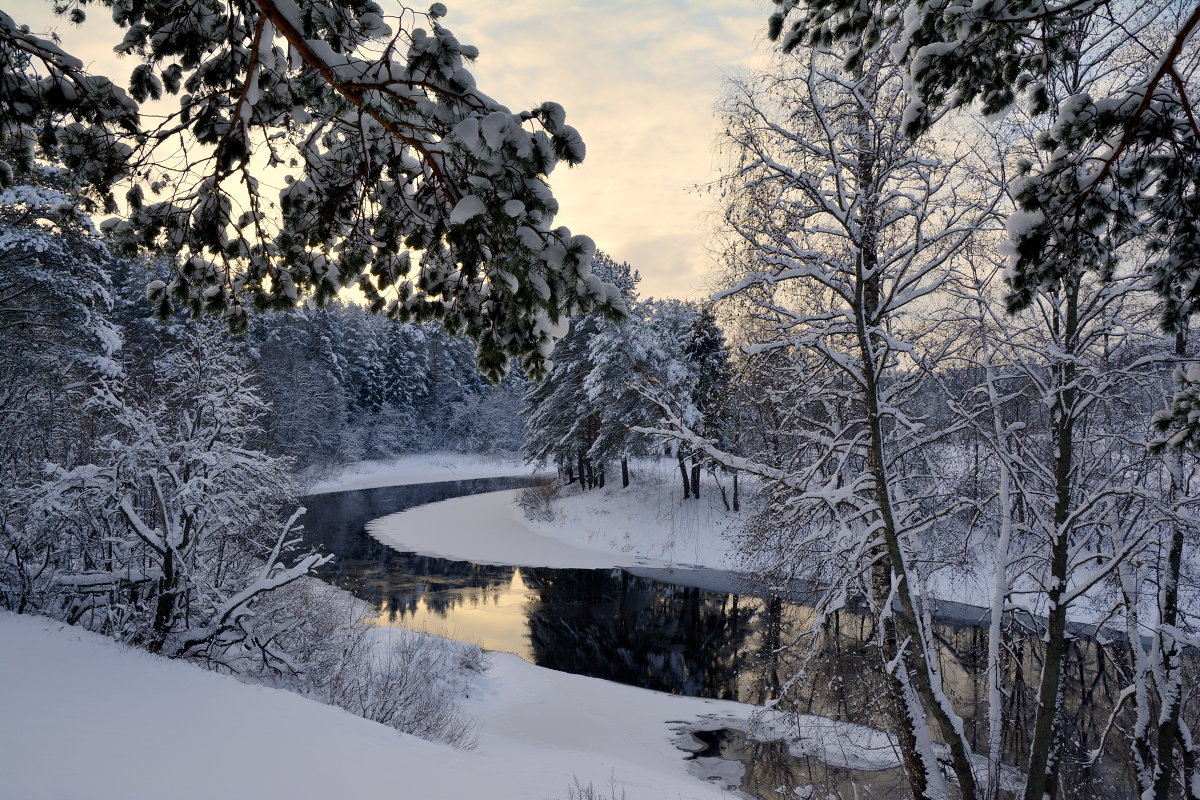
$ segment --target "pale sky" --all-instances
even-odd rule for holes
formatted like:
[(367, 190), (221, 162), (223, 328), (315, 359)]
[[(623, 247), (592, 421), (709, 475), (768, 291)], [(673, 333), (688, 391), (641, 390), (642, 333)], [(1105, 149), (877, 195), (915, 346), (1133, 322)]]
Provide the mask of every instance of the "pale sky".
[[(462, 42), (477, 46), (481, 54), (474, 68), (479, 89), (516, 111), (550, 100), (561, 103), (588, 146), (584, 164), (571, 170), (561, 165), (550, 178), (562, 209), (556, 222), (595, 239), (600, 248), (641, 271), (641, 295), (701, 298), (711, 258), (708, 249), (715, 200), (692, 189), (716, 177), (714, 149), (719, 126), (712, 110), (727, 76), (742, 74), (762, 51), (769, 4), (764, 0), (444, 0), (450, 12), (443, 22)], [(20, 0), (4, 4), (7, 12), (39, 33), (57, 27), (67, 49), (91, 64), (93, 70), (123, 83), (135, 62), (110, 53), (119, 38), (101, 6), (88, 6), (89, 22), (82, 31), (51, 15), (47, 0)]]

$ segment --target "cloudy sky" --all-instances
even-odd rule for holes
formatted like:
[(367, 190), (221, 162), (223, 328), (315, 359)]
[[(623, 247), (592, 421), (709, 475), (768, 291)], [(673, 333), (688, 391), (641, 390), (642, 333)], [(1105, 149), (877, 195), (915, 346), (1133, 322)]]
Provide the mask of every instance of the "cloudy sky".
[(462, 40), (481, 48), (476, 70), (480, 88), (508, 105), (526, 107), (550, 98), (566, 106), (568, 121), (580, 130), (589, 150), (581, 167), (554, 172), (551, 183), (562, 206), (559, 222), (594, 238), (602, 249), (642, 271), (642, 295), (699, 297), (710, 259), (706, 247), (714, 201), (692, 189), (714, 177), (713, 147), (718, 129), (712, 110), (726, 76), (744, 72), (763, 43), (768, 4), (752, 0), (446, 0), (450, 13), (445, 23)]
[[(642, 295), (699, 298), (710, 262), (707, 247), (714, 201), (693, 189), (714, 177), (714, 145), (718, 129), (712, 109), (727, 76), (743, 73), (765, 48), (763, 41), (769, 2), (760, 0), (444, 0), (450, 12), (444, 23), (465, 43), (476, 45), (481, 53), (475, 69), (479, 88), (515, 110), (553, 99), (566, 107), (568, 122), (580, 130), (587, 145), (587, 159), (580, 167), (555, 171), (551, 184), (563, 208), (557, 222), (594, 238), (602, 249), (642, 271)], [(134, 66), (110, 54), (116, 39), (101, 7), (91, 6), (91, 18), (82, 32), (51, 16), (47, 0), (20, 0), (4, 4), (11, 15), (40, 32), (57, 27), (69, 50), (91, 62), (94, 70), (121, 81)]]

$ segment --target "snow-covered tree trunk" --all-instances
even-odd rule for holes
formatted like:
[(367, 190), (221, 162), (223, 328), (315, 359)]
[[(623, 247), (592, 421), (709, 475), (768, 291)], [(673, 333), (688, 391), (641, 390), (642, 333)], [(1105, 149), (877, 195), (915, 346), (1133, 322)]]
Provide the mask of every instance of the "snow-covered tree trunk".
[(775, 398), (785, 401), (780, 428), (798, 449), (771, 463), (724, 452), (676, 413), (668, 418), (681, 444), (729, 468), (756, 473), (776, 488), (765, 531), (778, 531), (779, 540), (757, 542), (759, 560), (810, 552), (816, 561), (777, 565), (783, 572), (830, 585), (817, 607), (817, 624), (862, 591), (876, 619), (888, 725), (897, 738), (906, 775), (917, 798), (948, 798), (952, 793), (934, 749), (936, 740), (945, 745), (957, 790), (964, 798), (978, 796), (971, 754), (962, 723), (945, 692), (922, 579), (912, 560), (922, 537), (955, 509), (957, 501), (937, 494), (945, 489), (909, 471), (935, 441), (955, 430), (926, 428), (921, 421), (922, 366), (940, 361), (949, 340), (937, 333), (937, 320), (915, 310), (936, 299), (950, 273), (950, 261), (988, 210), (947, 189), (950, 172), (932, 153), (914, 151), (900, 135), (901, 79), (880, 54), (872, 55), (847, 78), (830, 71), (831, 55), (810, 52), (736, 89), (727, 117), (737, 165), (726, 183), (731, 233), (746, 245), (745, 271), (717, 298), (746, 300), (760, 335), (749, 354), (777, 360), (790, 371)]
[(1051, 366), (1051, 390), (1053, 399), (1050, 414), (1050, 429), (1054, 458), (1054, 498), (1046, 593), (1049, 603), (1047, 628), (1044, 638), (1044, 652), (1028, 769), (1029, 775), (1024, 794), (1026, 800), (1041, 800), (1056, 776), (1062, 741), (1059, 731), (1059, 718), (1062, 713), (1063, 666), (1066, 655), (1067, 638), (1069, 561), (1072, 547), (1071, 520), (1074, 507), (1074, 432), (1077, 410), (1076, 364), (1071, 356), (1076, 350), (1079, 336), (1078, 279), (1067, 279), (1061, 286), (1061, 314), (1052, 320), (1056, 343), (1062, 344), (1064, 356)]
[[(1186, 724), (1182, 718), (1185, 696), (1183, 661), (1186, 638), (1181, 630), (1183, 621), (1180, 592), (1186, 542), (1194, 527), (1186, 523), (1188, 510), (1195, 500), (1191, 487), (1189, 461), (1194, 461), (1179, 445), (1169, 446), (1163, 438), (1152, 443), (1152, 449), (1162, 453), (1163, 465), (1169, 477), (1168, 502), (1175, 513), (1166, 541), (1158, 548), (1156, 562), (1157, 584), (1155, 621), (1151, 628), (1149, 652), (1142, 646), (1139, 601), (1140, 575), (1130, 576), (1128, 567), (1122, 577), (1126, 613), (1132, 633), (1136, 630), (1137, 640), (1131, 637), (1136, 723), (1130, 739), (1142, 795), (1147, 800), (1166, 800), (1177, 777), (1182, 777), (1182, 796), (1191, 800), (1200, 797), (1200, 779), (1185, 736), (1181, 735)], [(1176, 363), (1187, 363), (1188, 331), (1185, 318), (1173, 338), (1173, 355)], [(1183, 769), (1176, 773), (1176, 749)], [(1171, 416), (1163, 413), (1159, 418), (1168, 423)], [(1152, 698), (1157, 698), (1157, 716)]]
[[(1019, 496), (1013, 478), (1012, 430), (1006, 423), (1007, 400), (1001, 387), (1003, 365), (997, 353), (995, 338), (1005, 338), (1004, 329), (1008, 322), (1003, 314), (997, 315), (988, 302), (989, 288), (994, 294), (1000, 269), (996, 267), (987, 274), (981, 274), (977, 259), (968, 254), (961, 269), (958, 284), (964, 306), (963, 322), (977, 352), (967, 352), (968, 363), (982, 371), (983, 410), (959, 409), (982, 429), (974, 435), (975, 446), (990, 444), (997, 474), (994, 523), (989, 512), (985, 526), (995, 526), (994, 560), (988, 610), (986, 674), (988, 750), (986, 778), (981, 795), (989, 800), (997, 800), (1000, 792), (1005, 724), (1004, 697), (1006, 690), (1004, 625), (1013, 578), (1010, 570), (1014, 537), (1014, 506)], [(982, 464), (976, 462), (976, 473), (982, 475)]]

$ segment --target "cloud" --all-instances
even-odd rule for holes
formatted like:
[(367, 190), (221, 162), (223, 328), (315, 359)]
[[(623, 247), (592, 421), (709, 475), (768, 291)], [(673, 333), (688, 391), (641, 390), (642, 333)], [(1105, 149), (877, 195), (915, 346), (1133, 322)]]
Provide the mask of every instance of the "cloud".
[(714, 178), (712, 148), (718, 126), (712, 110), (727, 75), (745, 72), (756, 58), (767, 14), (766, 5), (753, 3), (608, 0), (528, 0), (516, 3), (497, 3), (493, 0), (454, 0), (446, 24), (463, 40), (482, 50), (476, 69), (480, 86), (504, 104), (529, 106), (550, 98), (563, 104), (588, 146), (588, 157), (580, 168), (555, 172), (550, 181), (562, 206), (559, 222), (593, 237), (601, 248), (631, 263), (643, 273), (642, 293), (658, 296), (697, 296), (707, 270), (706, 234), (712, 199), (691, 189)]
[[(515, 110), (553, 99), (566, 107), (569, 123), (580, 129), (589, 151), (580, 168), (555, 171), (550, 180), (562, 209), (558, 222), (593, 237), (601, 248), (629, 261), (643, 273), (643, 293), (658, 296), (695, 296), (707, 270), (706, 219), (713, 208), (711, 199), (690, 189), (714, 178), (712, 148), (718, 127), (712, 110), (727, 75), (743, 73), (760, 53), (768, 3), (718, 0), (446, 0), (450, 12), (444, 23), (464, 42), (480, 47), (481, 55), (475, 67), (479, 88)], [(136, 62), (111, 53), (120, 36), (99, 6), (90, 6), (89, 22), (79, 30), (54, 17), (45, 0), (20, 0), (8, 12), (40, 31), (58, 27), (67, 48), (94, 65), (94, 69), (123, 83)]]

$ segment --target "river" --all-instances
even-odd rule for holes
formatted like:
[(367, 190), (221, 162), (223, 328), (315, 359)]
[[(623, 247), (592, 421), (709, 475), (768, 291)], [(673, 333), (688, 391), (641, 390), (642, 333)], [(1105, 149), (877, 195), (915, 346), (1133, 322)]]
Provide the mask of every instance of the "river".
[[(787, 600), (756, 589), (748, 577), (713, 569), (562, 569), (485, 565), (398, 552), (376, 541), (365, 531), (367, 521), (422, 504), (459, 496), (533, 485), (538, 477), (473, 479), (331, 493), (305, 497), (307, 542), (337, 556), (318, 576), (352, 593), (375, 609), (373, 622), (432, 632), (515, 654), (541, 666), (666, 692), (762, 704), (782, 697), (781, 705), (841, 720), (884, 728), (879, 712), (882, 690), (870, 616), (849, 611), (831, 617), (814, 646), (787, 646), (805, 640), (814, 620), (799, 587)], [(1087, 765), (1085, 754), (1095, 746), (1119, 688), (1106, 665), (1106, 649), (1082, 635), (1073, 647), (1066, 701), (1070, 716), (1065, 731), (1073, 797), (1131, 798), (1122, 758)], [(946, 603), (937, 626), (946, 683), (976, 753), (986, 750), (986, 687), (982, 675), (985, 644), (982, 609)], [(773, 799), (775, 786), (813, 779), (814, 764), (797, 764), (777, 745), (750, 743), (732, 733), (708, 733), (709, 754), (742, 759), (748, 767), (743, 790)], [(1017, 635), (1006, 714), (1014, 723), (1004, 749), (1015, 760), (1026, 751), (1037, 666), (1036, 638)], [(860, 776), (830, 776), (822, 769), (826, 785), (843, 787), (868, 780)], [(788, 679), (803, 670), (808, 680), (785, 689)], [(874, 785), (895, 787), (895, 779), (877, 775)]]

